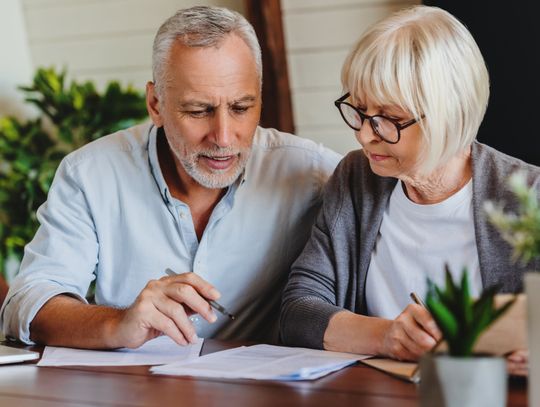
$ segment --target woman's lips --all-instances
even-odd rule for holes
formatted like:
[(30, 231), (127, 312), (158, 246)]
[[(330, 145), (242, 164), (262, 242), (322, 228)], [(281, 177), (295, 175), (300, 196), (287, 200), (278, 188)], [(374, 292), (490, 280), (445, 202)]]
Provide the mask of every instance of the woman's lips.
[(377, 154), (369, 152), (368, 153), (369, 159), (378, 162), (383, 161), (389, 158), (390, 158), (390, 156)]

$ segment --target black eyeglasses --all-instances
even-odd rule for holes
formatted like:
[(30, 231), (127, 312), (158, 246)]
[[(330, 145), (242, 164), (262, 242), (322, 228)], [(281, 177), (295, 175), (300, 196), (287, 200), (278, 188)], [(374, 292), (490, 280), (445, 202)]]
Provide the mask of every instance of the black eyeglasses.
[[(381, 115), (375, 115), (371, 116), (367, 115), (359, 109), (351, 104), (345, 101), (351, 94), (347, 93), (334, 102), (346, 124), (354, 130), (359, 131), (365, 120), (368, 120), (374, 132), (384, 141), (391, 144), (395, 144), (399, 142), (402, 130), (414, 124), (419, 120), (416, 119), (412, 119), (404, 123), (399, 123), (398, 120)], [(420, 118), (423, 119), (424, 115)]]

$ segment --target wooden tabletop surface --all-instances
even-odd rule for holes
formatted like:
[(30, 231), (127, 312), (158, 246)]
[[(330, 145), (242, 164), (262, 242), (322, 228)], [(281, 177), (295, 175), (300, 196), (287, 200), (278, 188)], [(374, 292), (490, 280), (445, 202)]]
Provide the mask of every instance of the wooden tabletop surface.
[[(257, 407), (270, 406), (418, 406), (417, 386), (394, 378), (371, 368), (358, 364), (313, 381), (287, 382), (212, 379), (153, 375), (149, 373), (148, 366), (106, 367), (36, 367), (34, 363), (0, 366), (0, 405), (20, 407), (33, 406), (169, 406), (253, 406)], [(526, 382), (522, 380), (510, 380), (508, 406), (527, 406)], [(240, 343), (206, 340), (202, 352), (206, 354), (240, 345)], [(43, 350), (38, 347), (28, 349)]]

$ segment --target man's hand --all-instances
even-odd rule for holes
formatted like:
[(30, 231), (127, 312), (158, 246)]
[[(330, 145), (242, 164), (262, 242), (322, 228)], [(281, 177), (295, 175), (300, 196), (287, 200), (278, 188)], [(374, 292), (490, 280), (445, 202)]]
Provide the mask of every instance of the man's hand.
[(384, 334), (380, 353), (391, 358), (401, 360), (418, 360), (420, 356), (434, 347), (441, 338), (441, 333), (436, 325), (429, 312), (423, 306), (416, 304), (410, 304), (405, 309), (395, 320), (391, 321)]
[(120, 314), (120, 318), (113, 328), (112, 334), (120, 346), (132, 348), (139, 347), (147, 341), (163, 334), (167, 335), (180, 345), (186, 345), (197, 341), (196, 331), (188, 317), (193, 314), (199, 314), (209, 322), (214, 322), (217, 318), (207, 300), (218, 300), (221, 294), (210, 284), (197, 275), (191, 272), (173, 276), (169, 276), (150, 281), (137, 297), (134, 303)]

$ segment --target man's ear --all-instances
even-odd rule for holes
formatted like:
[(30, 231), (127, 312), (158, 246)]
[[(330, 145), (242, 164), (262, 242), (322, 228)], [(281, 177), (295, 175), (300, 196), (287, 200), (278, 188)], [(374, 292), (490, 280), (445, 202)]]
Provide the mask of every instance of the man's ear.
[(155, 85), (153, 82), (149, 81), (146, 85), (146, 104), (148, 112), (152, 121), (156, 127), (163, 127), (163, 121), (161, 113), (161, 106), (160, 101), (158, 97)]

